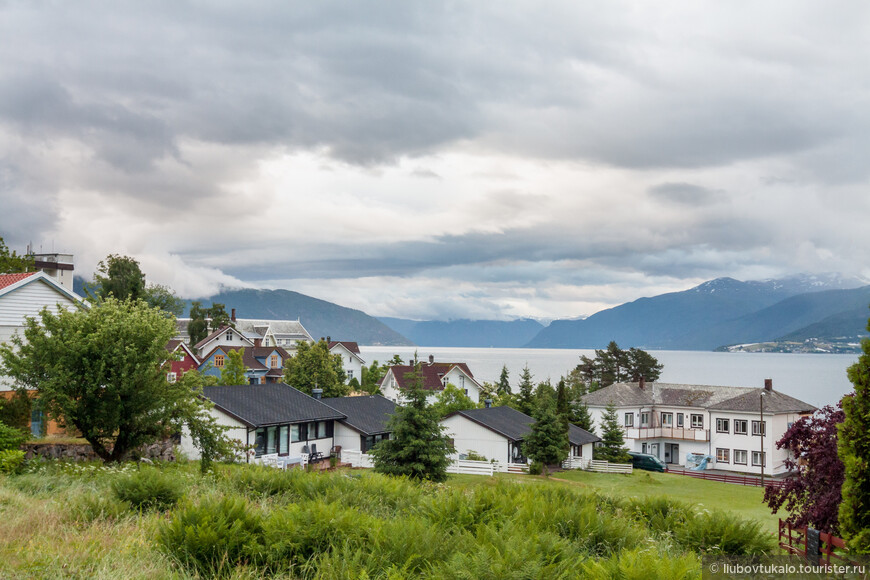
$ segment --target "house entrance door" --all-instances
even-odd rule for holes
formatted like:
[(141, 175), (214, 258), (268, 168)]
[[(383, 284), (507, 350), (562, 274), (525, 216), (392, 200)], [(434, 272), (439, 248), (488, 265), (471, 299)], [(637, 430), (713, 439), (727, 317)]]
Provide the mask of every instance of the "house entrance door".
[(664, 447), (665, 449), (665, 455), (664, 459), (665, 463), (679, 464), (679, 445), (666, 443)]

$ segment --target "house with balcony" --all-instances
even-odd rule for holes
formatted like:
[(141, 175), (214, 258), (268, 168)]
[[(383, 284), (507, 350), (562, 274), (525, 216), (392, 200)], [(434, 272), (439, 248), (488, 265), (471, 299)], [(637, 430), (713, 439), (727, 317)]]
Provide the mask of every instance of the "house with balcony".
[[(463, 362), (436, 362), (431, 354), (427, 362), (420, 363), (419, 372), (423, 389), (429, 392), (427, 396), (427, 402), (432, 405), (448, 383), (452, 384), (460, 389), (476, 403), (481, 402), (480, 394), (483, 388), (474, 378), (467, 364)], [(390, 367), (381, 381), (380, 386), (383, 396), (399, 404), (404, 402), (403, 390), (407, 388), (414, 379), (415, 371), (414, 365), (395, 365)]]
[(777, 449), (775, 444), (794, 422), (816, 410), (814, 406), (773, 389), (771, 379), (766, 379), (763, 388), (674, 384), (653, 382), (617, 383), (584, 395), (582, 399), (588, 407), (596, 429), (600, 434), (602, 419), (608, 405), (616, 407), (618, 421), (623, 429), (626, 446), (630, 451), (649, 453), (669, 464), (685, 465), (688, 454), (698, 454), (713, 457), (707, 467), (728, 471), (776, 475), (784, 473), (787, 451)]

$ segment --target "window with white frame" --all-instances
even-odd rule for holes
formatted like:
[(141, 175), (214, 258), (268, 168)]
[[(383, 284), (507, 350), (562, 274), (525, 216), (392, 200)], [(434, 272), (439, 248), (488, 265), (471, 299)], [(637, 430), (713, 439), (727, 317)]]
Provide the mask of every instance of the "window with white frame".
[(747, 450), (734, 450), (734, 464), (747, 465)]
[(723, 463), (730, 463), (730, 450), (725, 448), (716, 448), (716, 461)]
[(660, 416), (661, 420), (661, 427), (673, 427), (673, 413), (669, 412), (662, 412)]
[(734, 419), (734, 434), (745, 435), (748, 433), (748, 420), (742, 420)]
[(676, 417), (677, 425), (678, 428), (683, 428), (684, 426), (684, 414), (682, 413), (677, 413)]
[(632, 413), (625, 413), (624, 418), (624, 426), (627, 427), (633, 427), (634, 421), (634, 414)]
[(233, 335), (232, 331), (228, 331), (226, 334), (226, 340), (228, 341), (232, 341), (233, 337)]
[(351, 369), (347, 371), (347, 377), (348, 381), (351, 381), (353, 378), (353, 370)]
[(167, 373), (167, 381), (170, 383), (175, 383), (177, 379), (177, 376), (175, 372), (171, 372)]
[(730, 433), (730, 420), (726, 418), (716, 418), (716, 429), (718, 433)]
[(752, 421), (752, 436), (766, 436), (766, 431), (765, 426), (766, 422), (762, 421)]
[(702, 414), (691, 414), (690, 418), (691, 420), (691, 427), (695, 429), (700, 429), (704, 428), (704, 418)]
[(762, 466), (766, 465), (766, 454), (758, 451), (752, 451), (752, 466)]
[(649, 413), (647, 412), (644, 412), (640, 413), (640, 421), (641, 427), (645, 427), (649, 426)]

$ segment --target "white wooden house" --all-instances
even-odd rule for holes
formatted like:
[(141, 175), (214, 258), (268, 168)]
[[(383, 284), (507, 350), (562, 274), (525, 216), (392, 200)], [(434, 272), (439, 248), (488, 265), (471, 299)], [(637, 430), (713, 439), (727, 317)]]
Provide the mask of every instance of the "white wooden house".
[(336, 422), (334, 434), (334, 442), (336, 446), (341, 446), (342, 451), (359, 451), (367, 454), (377, 443), (390, 437), (391, 432), (388, 426), (389, 419), (398, 407), (395, 403), (379, 395), (331, 398), (326, 398), (321, 401), (346, 416)]
[[(435, 362), (434, 357), (430, 355), (428, 362), (421, 363), (419, 369), (420, 378), (424, 390), (429, 391), (426, 402), (433, 403), (448, 384), (452, 384), (462, 390), (475, 404), (481, 401), (482, 386), (474, 378), (467, 364), (463, 362)], [(389, 368), (380, 384), (381, 391), (385, 397), (399, 404), (404, 403), (403, 389), (407, 388), (414, 376), (415, 370), (414, 365), (396, 365)]]
[(361, 383), (362, 379), (362, 368), (365, 364), (365, 360), (361, 357), (361, 353), (357, 342), (347, 341), (332, 341), (328, 339), (328, 347), (330, 354), (341, 356), (343, 370), (346, 374), (346, 382), (348, 383), (355, 378)]

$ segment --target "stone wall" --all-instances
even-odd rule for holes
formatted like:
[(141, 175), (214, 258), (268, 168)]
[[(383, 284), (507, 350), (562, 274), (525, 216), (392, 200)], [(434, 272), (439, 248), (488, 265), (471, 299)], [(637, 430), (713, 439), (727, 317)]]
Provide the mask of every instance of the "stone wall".
[[(26, 452), (25, 458), (30, 459), (34, 457), (43, 457), (47, 459), (54, 459), (78, 461), (93, 461), (99, 459), (89, 444), (39, 443), (26, 443), (20, 448)], [(164, 461), (172, 461), (176, 459), (174, 450), (175, 444), (171, 439), (145, 446), (139, 449), (137, 453), (132, 454), (148, 459)]]

